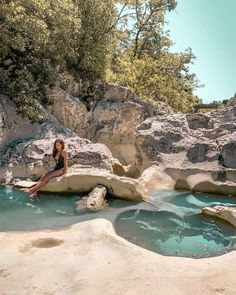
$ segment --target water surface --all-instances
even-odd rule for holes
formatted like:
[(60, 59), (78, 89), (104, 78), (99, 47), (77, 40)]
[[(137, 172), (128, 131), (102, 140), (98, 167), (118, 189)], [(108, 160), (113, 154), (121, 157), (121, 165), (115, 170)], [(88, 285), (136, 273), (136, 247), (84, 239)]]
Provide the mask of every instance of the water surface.
[(132, 242), (150, 250), (165, 255), (191, 257), (198, 258), (216, 256), (236, 249), (236, 230), (230, 225), (220, 220), (202, 215), (200, 212), (202, 207), (209, 206), (223, 205), (230, 206), (236, 206), (236, 198), (224, 196), (219, 196), (199, 194), (192, 194), (187, 192), (167, 191), (154, 193), (150, 195), (150, 204), (146, 203), (139, 203), (111, 198), (108, 199), (108, 207), (98, 212), (91, 212), (89, 209), (75, 210), (75, 202), (82, 199), (83, 195), (73, 194), (68, 195), (48, 194), (41, 193), (39, 199), (35, 199), (32, 203), (28, 198), (28, 194), (12, 188), (2, 188), (0, 190), (0, 231), (33, 230), (57, 228), (96, 218), (104, 218), (110, 220), (118, 234)]

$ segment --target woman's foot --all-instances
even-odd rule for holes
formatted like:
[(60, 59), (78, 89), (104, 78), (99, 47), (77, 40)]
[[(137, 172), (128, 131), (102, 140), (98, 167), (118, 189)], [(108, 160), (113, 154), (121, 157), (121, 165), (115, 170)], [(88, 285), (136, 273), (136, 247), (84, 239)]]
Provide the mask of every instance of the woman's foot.
[(29, 197), (30, 201), (34, 201), (32, 200), (37, 196), (37, 192), (32, 192), (34, 193), (31, 193)]
[(30, 192), (30, 188), (21, 188), (20, 190), (24, 192)]

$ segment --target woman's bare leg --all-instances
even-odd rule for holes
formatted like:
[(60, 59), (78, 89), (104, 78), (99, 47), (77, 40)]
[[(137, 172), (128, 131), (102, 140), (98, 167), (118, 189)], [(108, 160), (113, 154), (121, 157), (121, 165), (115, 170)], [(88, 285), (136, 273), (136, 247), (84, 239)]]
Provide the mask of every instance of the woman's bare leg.
[(32, 186), (28, 188), (25, 188), (21, 189), (22, 191), (31, 193), (32, 190), (33, 192), (34, 187), (44, 180), (44, 179), (48, 177), (48, 175), (53, 171), (50, 171), (48, 172), (41, 177), (37, 182), (37, 183)]
[(61, 168), (61, 169), (49, 172), (48, 174), (47, 172), (47, 176), (46, 176), (40, 181), (32, 188), (31, 188), (29, 192), (31, 193), (32, 197), (36, 195), (38, 190), (47, 183), (50, 179), (61, 176), (62, 174), (63, 176), (64, 168)]

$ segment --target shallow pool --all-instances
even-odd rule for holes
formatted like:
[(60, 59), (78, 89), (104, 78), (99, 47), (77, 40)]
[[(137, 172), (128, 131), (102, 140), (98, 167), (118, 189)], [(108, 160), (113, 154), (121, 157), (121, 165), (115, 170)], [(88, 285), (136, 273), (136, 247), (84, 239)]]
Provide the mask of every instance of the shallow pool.
[(92, 212), (87, 209), (83, 209), (78, 212), (75, 209), (75, 202), (82, 199), (83, 195), (75, 194), (65, 195), (40, 193), (38, 198), (32, 201), (29, 201), (28, 194), (16, 189), (0, 187), (0, 231), (34, 230), (54, 228), (57, 228), (70, 225), (79, 222), (96, 218), (105, 218), (113, 222), (116, 217), (122, 212), (129, 209), (134, 209), (138, 208), (143, 209), (149, 209), (151, 206), (147, 204), (118, 200), (120, 199), (108, 199), (108, 205), (109, 209), (105, 209), (97, 212)]
[(201, 208), (208, 206), (213, 206), (223, 204), (229, 206), (236, 206), (236, 198), (224, 196), (218, 196), (186, 193), (173, 191), (160, 192), (151, 194), (150, 199), (151, 204), (145, 203), (139, 203), (108, 198), (108, 208), (97, 212), (92, 212), (84, 208), (76, 213), (75, 206), (75, 202), (83, 197), (83, 195), (77, 195), (39, 194), (40, 198), (30, 202), (27, 194), (15, 189), (2, 187), (0, 190), (0, 231), (30, 230), (34, 230), (63, 227), (79, 222), (96, 218), (106, 218), (112, 222), (117, 233), (132, 242), (150, 250), (165, 255), (191, 257), (198, 258), (216, 256), (236, 249), (236, 230), (231, 226), (226, 223), (219, 220), (204, 216), (200, 212)]
[(160, 210), (151, 212), (148, 210), (129, 210), (120, 214), (117, 218), (115, 224), (116, 232), (121, 236), (152, 251), (165, 255), (172, 256), (178, 256), (198, 258), (217, 256), (236, 249), (236, 229), (225, 222), (211, 217), (205, 216), (200, 213), (201, 209), (206, 206), (213, 206), (223, 204), (227, 206), (236, 206), (236, 198), (229, 197), (175, 192), (159, 192), (151, 194), (152, 203)]

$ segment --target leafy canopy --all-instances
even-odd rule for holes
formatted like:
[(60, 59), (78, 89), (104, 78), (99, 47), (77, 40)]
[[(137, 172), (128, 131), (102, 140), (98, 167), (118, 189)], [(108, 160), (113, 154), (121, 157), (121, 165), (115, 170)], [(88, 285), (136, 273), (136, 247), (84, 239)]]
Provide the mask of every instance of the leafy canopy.
[(131, 88), (143, 99), (165, 101), (177, 110), (189, 111), (198, 100), (193, 95), (193, 89), (198, 86), (196, 76), (189, 71), (189, 64), (193, 62), (194, 56), (190, 48), (181, 53), (174, 53), (170, 51), (171, 41), (168, 34), (164, 29), (166, 12), (175, 9), (177, 2), (173, 0), (76, 0), (0, 0), (0, 88), (1, 94), (7, 94), (17, 105), (20, 113), (34, 120), (41, 120), (40, 104), (47, 105), (50, 101), (47, 96), (47, 88), (59, 83), (59, 75), (68, 70), (71, 74), (93, 81), (97, 79), (105, 79)]

